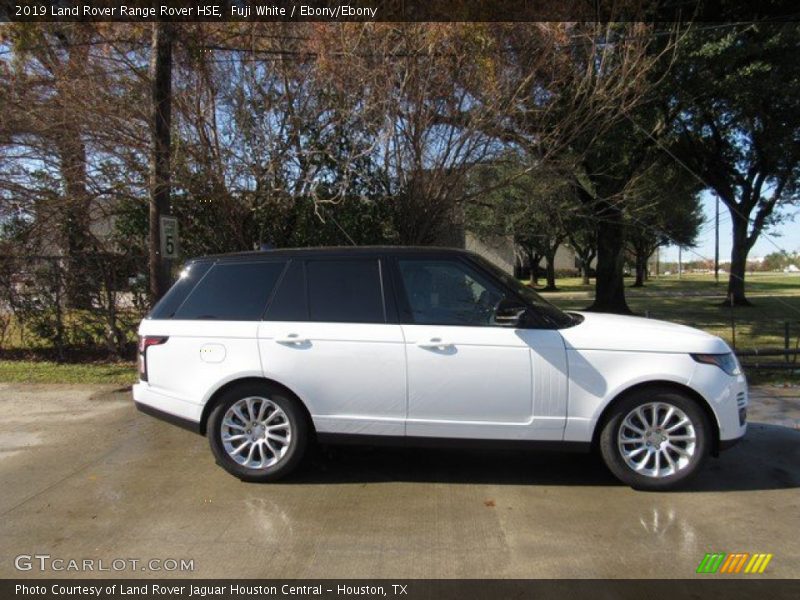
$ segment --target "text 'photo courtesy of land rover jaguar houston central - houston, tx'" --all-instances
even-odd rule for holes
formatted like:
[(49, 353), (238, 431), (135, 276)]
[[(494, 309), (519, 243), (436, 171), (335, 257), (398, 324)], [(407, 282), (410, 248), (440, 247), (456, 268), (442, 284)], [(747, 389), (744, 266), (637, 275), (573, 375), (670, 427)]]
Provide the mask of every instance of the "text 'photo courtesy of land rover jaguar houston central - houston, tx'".
[(140, 409), (207, 435), (218, 464), (234, 475), (248, 481), (273, 481), (294, 470), (310, 442), (362, 441), (422, 445), (447, 443), (597, 449), (616, 478), (638, 489), (662, 490), (675, 487), (700, 470), (707, 457), (735, 443), (746, 431), (747, 386), (736, 358), (721, 339), (696, 329), (654, 320), (606, 314), (562, 312), (528, 288), (476, 255), (461, 250), (380, 247), (280, 250), (200, 258), (189, 262), (172, 288), (140, 324), (139, 381), (132, 395)]

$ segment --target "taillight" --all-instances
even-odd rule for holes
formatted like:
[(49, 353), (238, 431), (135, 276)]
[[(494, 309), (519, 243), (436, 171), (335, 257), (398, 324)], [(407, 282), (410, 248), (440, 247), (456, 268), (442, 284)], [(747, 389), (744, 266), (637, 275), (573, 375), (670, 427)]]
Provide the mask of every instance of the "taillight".
[(140, 336), (139, 343), (139, 373), (141, 381), (148, 381), (147, 370), (147, 349), (151, 346), (164, 344), (168, 340), (168, 336)]

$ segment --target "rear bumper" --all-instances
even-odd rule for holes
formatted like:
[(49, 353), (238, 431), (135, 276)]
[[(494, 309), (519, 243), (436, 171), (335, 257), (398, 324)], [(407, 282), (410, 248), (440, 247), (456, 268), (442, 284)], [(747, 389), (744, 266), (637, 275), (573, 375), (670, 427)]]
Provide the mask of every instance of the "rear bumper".
[(147, 383), (139, 382), (133, 386), (133, 398), (137, 408), (142, 412), (181, 427), (198, 433), (202, 433), (201, 423), (202, 407), (155, 391)]
[(157, 409), (152, 406), (138, 402), (135, 402), (136, 408), (140, 411), (144, 413), (197, 434), (202, 435), (201, 427), (199, 422), (195, 422)]

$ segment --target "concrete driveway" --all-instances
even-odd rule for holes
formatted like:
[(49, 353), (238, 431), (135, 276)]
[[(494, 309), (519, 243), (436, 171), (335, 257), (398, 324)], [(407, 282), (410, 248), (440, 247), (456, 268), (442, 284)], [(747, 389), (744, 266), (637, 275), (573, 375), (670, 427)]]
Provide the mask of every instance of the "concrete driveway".
[[(176, 576), (246, 578), (408, 578), (691, 577), (706, 552), (761, 552), (775, 554), (763, 577), (800, 577), (800, 389), (756, 388), (748, 436), (740, 445), (710, 463), (690, 490), (677, 493), (639, 493), (616, 483), (596, 458), (583, 455), (437, 450), (342, 448), (315, 451), (301, 473), (286, 483), (263, 485), (239, 483), (216, 466), (204, 438), (137, 413), (127, 391), (98, 386), (0, 385), (0, 577), (125, 576)], [(193, 560), (193, 571), (146, 571), (149, 560)], [(91, 561), (95, 571), (51, 571), (52, 561)], [(15, 556), (50, 555), (49, 559), (21, 559), (28, 572), (15, 569)], [(110, 571), (96, 571), (101, 562)]]

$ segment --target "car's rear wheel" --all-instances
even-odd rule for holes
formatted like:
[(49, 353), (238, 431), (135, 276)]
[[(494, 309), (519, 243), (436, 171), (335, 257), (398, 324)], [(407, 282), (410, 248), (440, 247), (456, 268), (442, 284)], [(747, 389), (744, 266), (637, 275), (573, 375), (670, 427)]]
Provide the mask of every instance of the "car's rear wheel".
[(296, 399), (282, 389), (266, 382), (243, 384), (225, 392), (209, 416), (207, 431), (211, 448), (219, 464), (230, 473), (245, 481), (265, 482), (277, 480), (293, 471), (301, 460), (308, 441), (308, 425)]
[(645, 388), (629, 395), (612, 408), (612, 413), (603, 428), (600, 438), (600, 450), (607, 466), (617, 478), (636, 489), (649, 490), (668, 490), (683, 484), (699, 471), (710, 450), (711, 431), (707, 416), (693, 399), (675, 390), (659, 388)]

